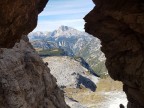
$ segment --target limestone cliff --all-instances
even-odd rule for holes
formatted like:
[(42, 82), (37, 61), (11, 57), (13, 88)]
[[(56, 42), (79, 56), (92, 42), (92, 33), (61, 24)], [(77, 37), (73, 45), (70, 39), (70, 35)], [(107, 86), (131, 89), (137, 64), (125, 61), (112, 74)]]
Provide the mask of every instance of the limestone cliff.
[(20, 43), (16, 43), (14, 47), (12, 49), (8, 49), (4, 48), (0, 50), (0, 108), (69, 108), (64, 101), (64, 97), (63, 94), (57, 86), (56, 83), (56, 79), (50, 74), (50, 70), (45, 65), (41, 59), (35, 51), (31, 46), (29, 42), (27, 42), (27, 38), (24, 38), (24, 40), (21, 40)]
[(0, 48), (3, 47), (11, 47), (16, 43), (14, 42), (19, 41), (22, 35), (25, 35), (32, 31), (36, 26), (37, 24), (37, 19), (38, 15), (43, 9), (48, 1), (49, 0), (0, 0)]
[(122, 81), (124, 85), (124, 91), (126, 92), (128, 100), (129, 100), (128, 107), (129, 108), (143, 108), (144, 106), (144, 52), (144, 1), (142, 0), (93, 0), (96, 5), (96, 7), (84, 18), (86, 22), (85, 29), (87, 32), (99, 38), (102, 42), (102, 51), (104, 52), (107, 59), (106, 62), (106, 66), (108, 69), (110, 75), (113, 79)]

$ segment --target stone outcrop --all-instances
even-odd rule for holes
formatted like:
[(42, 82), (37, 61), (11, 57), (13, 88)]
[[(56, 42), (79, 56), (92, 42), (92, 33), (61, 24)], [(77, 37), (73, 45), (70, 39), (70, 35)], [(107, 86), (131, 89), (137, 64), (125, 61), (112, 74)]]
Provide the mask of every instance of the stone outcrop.
[(97, 37), (101, 40), (102, 48), (101, 48), (103, 52), (104, 52), (107, 59), (106, 62), (106, 66), (108, 69), (110, 75), (114, 80), (118, 80), (123, 82), (124, 86), (124, 91), (126, 92), (129, 103), (128, 104), (128, 108), (144, 108), (144, 54), (144, 1), (142, 0), (93, 0), (96, 5), (96, 7), (84, 18), (86, 22), (85, 28), (86, 32), (87, 32)]
[(57, 79), (57, 83), (59, 87), (63, 89), (64, 88), (82, 88), (80, 87), (86, 88), (94, 92), (95, 90), (96, 92), (96, 84), (98, 81), (98, 77), (94, 75), (90, 71), (87, 67), (82, 66), (81, 62), (77, 61), (73, 58), (68, 56), (50, 56), (52, 57), (47, 57), (42, 60), (45, 60), (43, 61), (48, 63), (48, 67), (49, 67), (51, 71), (49, 72)]
[(11, 49), (1, 48), (0, 51), (0, 107), (3, 108), (69, 108), (66, 104), (64, 100), (64, 96), (62, 92), (58, 87), (56, 84), (56, 80), (50, 73), (50, 71), (32, 47), (28, 41), (28, 38), (22, 38), (24, 39), (19, 42), (21, 43), (16, 43), (14, 47)]
[(15, 43), (16, 42), (20, 40), (22, 35), (26, 35), (30, 32), (36, 27), (37, 23), (37, 19), (38, 15), (43, 9), (48, 1), (49, 0), (1, 0), (0, 3), (0, 48), (9, 47), (13, 47)]

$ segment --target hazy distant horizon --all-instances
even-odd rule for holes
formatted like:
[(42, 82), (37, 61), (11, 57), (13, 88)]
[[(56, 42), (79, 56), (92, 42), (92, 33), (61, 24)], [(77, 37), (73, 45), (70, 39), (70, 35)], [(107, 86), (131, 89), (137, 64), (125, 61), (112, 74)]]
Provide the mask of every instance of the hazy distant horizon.
[(56, 29), (60, 26), (62, 25), (72, 27), (78, 30), (83, 31), (84, 31), (84, 26), (85, 22), (84, 22), (83, 18), (89, 11), (93, 9), (94, 5), (92, 1), (93, 0), (49, 0), (49, 1), (46, 7), (42, 13), (39, 16), (38, 20), (38, 24), (34, 32), (37, 31), (44, 31), (42, 32), (48, 31), (52, 31)]

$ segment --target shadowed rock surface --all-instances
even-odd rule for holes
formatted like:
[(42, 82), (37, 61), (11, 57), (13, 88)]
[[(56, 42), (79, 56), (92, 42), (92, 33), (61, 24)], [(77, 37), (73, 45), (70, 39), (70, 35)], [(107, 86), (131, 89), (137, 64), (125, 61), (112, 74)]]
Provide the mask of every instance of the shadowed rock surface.
[(86, 22), (85, 29), (87, 32), (99, 38), (102, 42), (102, 51), (104, 52), (107, 59), (106, 62), (106, 66), (108, 69), (110, 75), (113, 79), (118, 80), (123, 82), (124, 86), (124, 91), (126, 92), (128, 100), (129, 100), (128, 107), (129, 108), (143, 108), (144, 106), (144, 52), (144, 1), (142, 0), (93, 0), (96, 5), (96, 7), (84, 18)]
[(22, 35), (26, 35), (30, 32), (36, 27), (37, 23), (38, 14), (42, 11), (48, 1), (49, 0), (1, 0), (0, 3), (0, 48), (9, 47), (13, 47), (15, 43), (16, 42), (20, 40)]
[(50, 70), (45, 65), (41, 59), (35, 51), (31, 46), (29, 42), (26, 42), (27, 38), (24, 38), (24, 40), (21, 40), (20, 43), (16, 43), (14, 47), (12, 49), (8, 49), (4, 48), (0, 50), (0, 107), (3, 108), (69, 108), (64, 101), (64, 96), (60, 89), (57, 87), (56, 83), (56, 79), (50, 74)]
[[(26, 35), (30, 32), (36, 27), (37, 23), (38, 14), (42, 11), (48, 1), (49, 0), (1, 0), (0, 3), (0, 58), (0, 108), (69, 108), (66, 104), (64, 100), (64, 96), (60, 89), (57, 87), (56, 83), (56, 79), (50, 74), (50, 70), (45, 65), (41, 59), (32, 47), (30, 43), (29, 44), (27, 36), (22, 38), (24, 39), (20, 41), (22, 36)], [(19, 42), (21, 43), (16, 43), (17, 41)], [(13, 48), (11, 49), (6, 49), (8, 48)]]

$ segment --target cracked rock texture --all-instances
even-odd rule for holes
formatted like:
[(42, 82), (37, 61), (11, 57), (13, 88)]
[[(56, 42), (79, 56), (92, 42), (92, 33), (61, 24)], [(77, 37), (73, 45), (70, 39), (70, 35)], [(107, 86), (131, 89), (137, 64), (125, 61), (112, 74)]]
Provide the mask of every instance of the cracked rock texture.
[(123, 88), (127, 95), (128, 100), (129, 100), (128, 104), (128, 108), (144, 108), (144, 1), (142, 0), (93, 0), (96, 5), (92, 11), (84, 18), (86, 22), (85, 29), (87, 32), (97, 37), (101, 40), (102, 48), (101, 48), (103, 52), (104, 52), (107, 59), (106, 62), (106, 66), (108, 69), (110, 75), (114, 80), (118, 80), (123, 82), (124, 86)]
[(24, 40), (21, 40), (20, 43), (16, 43), (14, 47), (11, 49), (5, 49), (7, 48), (0, 49), (0, 108), (69, 108), (66, 104), (64, 100), (64, 96), (61, 90), (57, 87), (56, 83), (56, 79), (50, 74), (50, 71), (35, 51), (31, 46), (27, 38), (24, 38)]
[(36, 27), (37, 23), (37, 19), (38, 15), (43, 9), (48, 1), (49, 0), (0, 0), (0, 48), (11, 47), (13, 47), (15, 43), (16, 42), (20, 40), (22, 35), (26, 35), (30, 32)]

